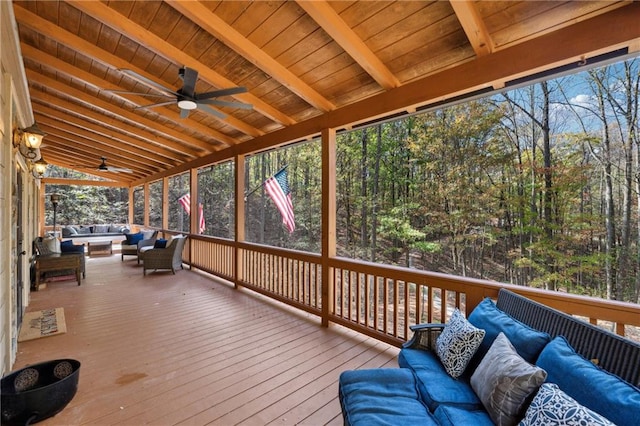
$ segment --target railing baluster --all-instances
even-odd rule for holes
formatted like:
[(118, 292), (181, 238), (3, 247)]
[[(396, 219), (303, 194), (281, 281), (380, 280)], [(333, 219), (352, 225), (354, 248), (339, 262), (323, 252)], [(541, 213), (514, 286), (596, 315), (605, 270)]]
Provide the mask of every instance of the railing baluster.
[[(332, 300), (322, 301), (322, 267), (319, 255), (204, 236), (193, 235), (189, 250), (185, 250), (182, 257), (194, 267), (230, 280), (235, 278), (235, 253), (242, 258), (242, 270), (236, 278), (238, 283), (319, 315), (324, 302), (330, 304), (330, 315), (348, 327), (373, 334), (382, 340), (398, 343), (409, 337), (409, 327), (415, 323), (439, 321), (446, 322), (452, 309), (457, 306), (467, 314), (484, 297), (496, 297), (499, 289), (503, 284), (452, 276), (340, 258), (330, 259), (328, 266), (331, 270), (334, 288)], [(627, 327), (640, 327), (640, 307), (635, 305), (508, 285), (514, 291), (571, 314), (583, 317), (595, 325), (603, 324), (624, 337)]]

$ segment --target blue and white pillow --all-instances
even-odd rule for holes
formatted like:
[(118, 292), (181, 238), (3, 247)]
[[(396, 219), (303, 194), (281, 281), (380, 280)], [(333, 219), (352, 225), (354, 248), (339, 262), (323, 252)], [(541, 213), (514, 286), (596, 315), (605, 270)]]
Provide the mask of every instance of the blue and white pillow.
[(520, 422), (519, 426), (531, 426), (535, 425), (556, 426), (584, 425), (595, 426), (616, 426), (604, 417), (581, 405), (562, 391), (556, 384), (548, 383), (543, 383), (539, 390), (526, 412), (524, 419)]
[(436, 352), (447, 373), (454, 378), (458, 378), (464, 371), (468, 364), (480, 345), (485, 335), (485, 330), (477, 328), (467, 321), (467, 320), (456, 307), (450, 320), (445, 326), (442, 332), (436, 340)]

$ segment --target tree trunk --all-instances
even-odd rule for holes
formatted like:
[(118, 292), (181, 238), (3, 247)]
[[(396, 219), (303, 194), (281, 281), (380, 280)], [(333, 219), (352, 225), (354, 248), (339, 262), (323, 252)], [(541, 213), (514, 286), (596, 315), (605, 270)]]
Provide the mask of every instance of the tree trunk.
[(380, 159), (382, 155), (382, 126), (380, 123), (377, 127), (377, 132), (376, 153), (375, 157), (373, 181), (372, 196), (372, 222), (371, 231), (372, 235), (371, 240), (371, 253), (370, 258), (372, 262), (376, 262), (377, 240), (377, 230), (378, 208), (379, 177), (380, 173)]
[(368, 246), (368, 238), (367, 225), (368, 217), (367, 211), (368, 201), (367, 197), (368, 157), (367, 147), (368, 141), (368, 135), (367, 128), (362, 130), (361, 149), (361, 203), (361, 246), (364, 251)]

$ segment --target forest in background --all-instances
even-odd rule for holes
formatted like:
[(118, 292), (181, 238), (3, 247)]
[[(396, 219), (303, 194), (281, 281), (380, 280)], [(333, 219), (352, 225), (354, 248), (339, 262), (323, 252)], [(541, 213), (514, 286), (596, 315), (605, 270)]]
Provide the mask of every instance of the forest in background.
[[(345, 257), (620, 300), (640, 302), (640, 150), (638, 122), (640, 72), (638, 58), (435, 110), (338, 134), (337, 141), (337, 224), (338, 254)], [(321, 239), (321, 209), (320, 142), (315, 140), (249, 156), (246, 160), (246, 237), (248, 241), (318, 253)], [(234, 239), (233, 164), (228, 162), (200, 169), (198, 202), (202, 204), (206, 225), (204, 234)], [(290, 235), (282, 225), (280, 214), (260, 185), (283, 166), (287, 167), (296, 220), (296, 230)], [(177, 200), (189, 191), (188, 174), (169, 178), (169, 228), (186, 232), (189, 228), (188, 216)], [(150, 184), (151, 225), (160, 227), (162, 182)], [(141, 221), (145, 194), (137, 187), (134, 193), (134, 222)]]
[[(339, 134), (337, 140), (337, 230), (339, 255), (358, 259), (619, 300), (638, 302), (640, 295), (640, 182), (638, 118), (640, 73), (639, 60), (635, 59), (440, 109)], [(292, 236), (281, 226), (278, 212), (263, 193), (248, 203), (247, 222), (273, 231), (255, 238), (254, 242), (318, 252), (320, 240), (320, 145), (315, 141), (264, 153), (248, 159), (246, 180), (252, 188), (287, 164), (298, 228)]]

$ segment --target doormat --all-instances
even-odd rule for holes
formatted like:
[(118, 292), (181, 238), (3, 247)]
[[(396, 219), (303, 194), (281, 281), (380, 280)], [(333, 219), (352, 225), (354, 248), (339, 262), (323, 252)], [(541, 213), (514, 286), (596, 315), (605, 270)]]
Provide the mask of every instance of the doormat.
[(24, 317), (18, 340), (20, 342), (66, 333), (66, 326), (64, 312), (64, 308), (53, 308), (40, 311), (26, 313)]

